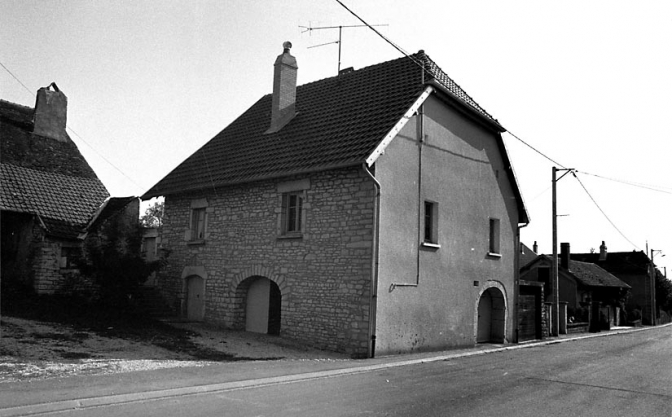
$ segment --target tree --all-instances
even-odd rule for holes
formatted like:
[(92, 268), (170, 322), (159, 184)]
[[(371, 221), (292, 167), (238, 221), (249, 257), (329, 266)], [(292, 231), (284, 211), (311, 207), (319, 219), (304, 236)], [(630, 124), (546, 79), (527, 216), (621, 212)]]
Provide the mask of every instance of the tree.
[(656, 276), (655, 277), (655, 287), (656, 303), (657, 307), (663, 310), (668, 312), (672, 312), (672, 282), (668, 279), (657, 269), (655, 269)]
[(147, 262), (142, 256), (140, 250), (142, 241), (143, 227), (137, 220), (122, 216), (113, 216), (102, 224), (97, 230), (90, 232), (85, 241), (83, 247), (82, 257), (78, 263), (82, 275), (90, 278), (95, 286), (97, 297), (104, 306), (115, 308), (123, 308), (128, 306), (132, 297), (150, 274), (158, 269), (160, 265), (160, 261)]
[(164, 202), (160, 201), (153, 204), (146, 209), (144, 214), (140, 217), (140, 221), (143, 227), (148, 227), (159, 228), (163, 225), (164, 206)]

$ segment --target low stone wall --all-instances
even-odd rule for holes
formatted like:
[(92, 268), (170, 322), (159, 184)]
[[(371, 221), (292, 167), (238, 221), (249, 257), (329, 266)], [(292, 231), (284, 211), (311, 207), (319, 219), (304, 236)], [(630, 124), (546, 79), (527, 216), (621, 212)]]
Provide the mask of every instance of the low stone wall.
[(568, 323), (567, 326), (567, 333), (569, 334), (586, 333), (589, 331), (589, 323), (585, 323), (581, 322), (582, 323)]

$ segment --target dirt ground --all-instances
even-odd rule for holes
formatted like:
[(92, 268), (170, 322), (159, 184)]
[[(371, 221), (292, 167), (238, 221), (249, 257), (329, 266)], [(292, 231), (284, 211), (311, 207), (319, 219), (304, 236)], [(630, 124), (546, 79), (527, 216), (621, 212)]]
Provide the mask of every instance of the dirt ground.
[(280, 337), (224, 329), (201, 323), (160, 323), (155, 327), (140, 329), (136, 332), (121, 331), (112, 327), (93, 330), (77, 328), (68, 325), (3, 316), (0, 325), (0, 383), (79, 375), (104, 374), (176, 367), (206, 366), (223, 361), (294, 360), (320, 360), (324, 361), (347, 360), (347, 356), (308, 348), (298, 343)]

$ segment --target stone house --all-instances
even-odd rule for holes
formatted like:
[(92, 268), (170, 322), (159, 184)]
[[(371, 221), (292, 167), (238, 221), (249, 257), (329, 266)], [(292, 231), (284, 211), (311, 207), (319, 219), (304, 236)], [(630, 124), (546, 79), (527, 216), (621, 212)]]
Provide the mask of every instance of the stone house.
[(66, 132), (67, 98), (53, 82), (49, 87), (38, 89), (35, 108), (24, 106), (0, 100), (0, 210), (2, 238), (2, 288), (17, 286), (32, 288), (39, 293), (54, 293), (63, 277), (76, 271), (73, 261), (81, 254), (81, 235), (92, 216), (109, 195), (106, 189), (84, 158)]
[(296, 87), (298, 64), (287, 44), (275, 62), (273, 93), (265, 96), (155, 185), (142, 198), (166, 197), (161, 249), (168, 263), (156, 279), (166, 298), (185, 317), (249, 331), (280, 334), (320, 348), (362, 356), (472, 346), (478, 342), (516, 342), (515, 326), (519, 228), (528, 218), (501, 135), (506, 130), (443, 72), (424, 52), (360, 69), (344, 69), (339, 75)]

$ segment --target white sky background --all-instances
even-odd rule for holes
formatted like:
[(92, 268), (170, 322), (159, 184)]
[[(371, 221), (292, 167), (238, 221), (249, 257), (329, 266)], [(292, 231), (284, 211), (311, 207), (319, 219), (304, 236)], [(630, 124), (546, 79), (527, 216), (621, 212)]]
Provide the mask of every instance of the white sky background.
[[(387, 24), (378, 30), (411, 54), (422, 49), (507, 129), (560, 164), (592, 174), (651, 187), (657, 191), (578, 173), (578, 177), (621, 234), (611, 225), (572, 175), (558, 181), (558, 214), (569, 215), (558, 219), (559, 242), (569, 241), (573, 252), (587, 252), (605, 240), (610, 251), (646, 250), (646, 245), (669, 255), (655, 257), (656, 265), (672, 267), (672, 238), (671, 233), (672, 177), (670, 173), (672, 96), (672, 4), (669, 0), (459, 1), (380, 1), (342, 0), (370, 24)], [(32, 91), (28, 92), (4, 69), (0, 67), (0, 98), (33, 107), (37, 89), (54, 81), (68, 97), (68, 126), (81, 136), (70, 135), (113, 196), (140, 195), (271, 90), (273, 63), (285, 40), (290, 40), (299, 66), (299, 85), (337, 74), (338, 46), (308, 47), (338, 40), (338, 29), (303, 33), (299, 26), (335, 26), (361, 23), (334, 0), (74, 1), (0, 0), (0, 61)], [(532, 223), (522, 230), (522, 239), (529, 247), (538, 240), (540, 252), (551, 253), (551, 162), (508, 134), (504, 135)], [(341, 66), (359, 68), (399, 57), (400, 53), (367, 28), (344, 28)]]

